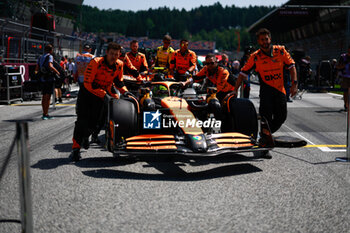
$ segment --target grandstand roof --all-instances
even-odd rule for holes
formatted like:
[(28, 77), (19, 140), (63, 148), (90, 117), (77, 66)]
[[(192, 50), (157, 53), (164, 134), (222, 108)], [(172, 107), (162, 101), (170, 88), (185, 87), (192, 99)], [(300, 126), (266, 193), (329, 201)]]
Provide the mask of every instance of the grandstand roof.
[[(325, 0), (321, 1), (317, 0), (291, 0), (284, 4), (280, 7), (275, 9), (260, 19), (249, 27), (248, 31), (252, 33), (256, 32), (260, 28), (267, 28), (274, 32), (286, 32), (291, 30), (302, 26), (315, 21), (319, 19), (322, 14), (322, 11), (330, 11), (329, 6), (349, 6), (350, 0)], [(317, 6), (323, 6), (328, 8), (317, 8)], [(313, 8), (305, 7), (299, 7), (302, 6), (313, 6)], [(291, 5), (296, 6), (294, 9)]]

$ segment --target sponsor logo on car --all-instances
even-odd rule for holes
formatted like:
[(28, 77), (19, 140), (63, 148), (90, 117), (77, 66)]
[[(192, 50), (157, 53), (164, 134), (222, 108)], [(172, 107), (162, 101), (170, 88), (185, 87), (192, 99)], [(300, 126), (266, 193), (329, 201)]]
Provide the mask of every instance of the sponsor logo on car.
[(160, 129), (161, 127), (161, 114), (158, 109), (155, 113), (155, 111), (145, 111), (143, 114), (143, 128), (146, 129)]
[[(175, 127), (186, 128), (220, 128), (221, 126), (221, 122), (222, 121), (211, 118), (204, 121), (199, 120), (190, 116), (177, 115), (177, 117), (182, 118), (184, 119), (178, 120), (172, 115), (165, 115), (167, 114), (162, 115), (159, 110), (155, 111), (145, 111), (143, 114), (143, 128), (146, 129), (177, 128)], [(201, 140), (201, 136), (197, 136), (193, 138), (196, 140)]]

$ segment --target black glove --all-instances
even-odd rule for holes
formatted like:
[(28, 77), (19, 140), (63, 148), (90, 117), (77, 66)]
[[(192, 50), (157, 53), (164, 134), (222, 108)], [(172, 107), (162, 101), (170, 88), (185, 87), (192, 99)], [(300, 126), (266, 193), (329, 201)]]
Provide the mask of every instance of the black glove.
[(130, 92), (126, 91), (123, 95), (126, 97), (132, 96), (131, 97), (135, 98), (137, 97)]
[(139, 76), (139, 72), (136, 70), (131, 70), (130, 72), (134, 78), (137, 78)]

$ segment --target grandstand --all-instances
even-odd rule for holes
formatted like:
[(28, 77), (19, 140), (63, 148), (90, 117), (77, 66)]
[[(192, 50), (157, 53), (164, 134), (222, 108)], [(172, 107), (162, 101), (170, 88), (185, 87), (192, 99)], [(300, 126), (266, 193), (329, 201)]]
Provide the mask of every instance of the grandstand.
[(264, 27), (270, 29), (272, 33), (272, 38), (274, 43), (286, 45), (291, 51), (296, 50), (302, 50), (307, 55), (311, 56), (311, 63), (313, 67), (316, 67), (320, 60), (329, 60), (334, 58), (338, 59), (340, 54), (346, 51), (350, 41), (350, 12), (348, 8), (350, 0), (325, 0), (321, 1), (311, 0), (290, 0), (279, 8), (277, 8), (249, 27), (248, 31), (253, 34), (260, 28)]

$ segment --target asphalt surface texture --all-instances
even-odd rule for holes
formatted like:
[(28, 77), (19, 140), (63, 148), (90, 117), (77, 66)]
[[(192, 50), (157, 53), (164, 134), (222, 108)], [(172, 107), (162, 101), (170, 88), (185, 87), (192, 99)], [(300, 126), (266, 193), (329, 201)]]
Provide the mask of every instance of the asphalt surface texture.
[[(68, 158), (71, 150), (74, 124), (76, 119), (75, 106), (76, 99), (65, 99), (63, 105), (58, 105), (50, 113), (55, 119), (42, 121), (40, 101), (23, 102), (16, 105), (0, 105), (0, 166), (2, 165), (15, 134), (15, 120), (24, 119), (29, 120), (30, 165), (34, 232), (245, 232), (350, 232), (350, 163), (336, 162), (336, 157), (346, 157), (346, 112), (341, 111), (344, 104), (341, 96), (325, 93), (305, 93), (302, 99), (288, 103), (288, 119), (275, 136), (285, 135), (302, 138), (308, 141), (308, 146), (300, 148), (276, 148), (271, 151), (272, 159), (254, 159), (252, 153), (233, 154), (211, 157), (188, 158), (183, 156), (147, 157), (116, 159), (100, 145), (91, 145), (89, 150), (82, 150), (82, 160), (72, 164)], [(15, 150), (0, 184), (0, 233), (20, 232), (20, 205), (17, 157), (17, 147)], [(251, 100), (258, 106), (258, 86), (252, 85)], [(100, 139), (104, 140), (104, 132), (100, 132)]]

